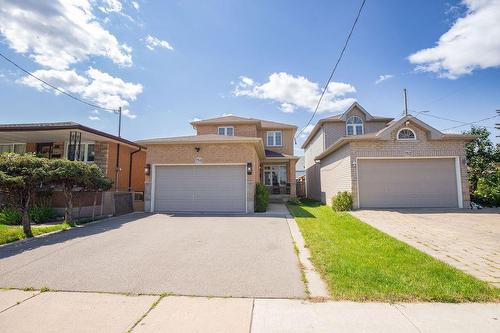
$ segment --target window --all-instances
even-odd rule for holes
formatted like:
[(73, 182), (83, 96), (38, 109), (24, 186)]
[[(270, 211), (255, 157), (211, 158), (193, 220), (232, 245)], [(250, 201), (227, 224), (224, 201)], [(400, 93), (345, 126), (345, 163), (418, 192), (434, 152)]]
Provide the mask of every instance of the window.
[(218, 127), (218, 134), (221, 135), (230, 136), (234, 136), (234, 128), (232, 127)]
[(348, 136), (353, 135), (362, 135), (364, 131), (363, 130), (363, 122), (361, 118), (357, 116), (353, 116), (349, 118), (348, 118), (346, 122), (346, 132)]
[(271, 131), (267, 132), (267, 146), (272, 147), (281, 147), (282, 145), (282, 132), (280, 131)]
[(21, 154), (26, 152), (26, 144), (22, 143), (23, 144), (14, 143), (16, 144), (0, 144), (0, 153), (11, 152)]
[[(95, 160), (95, 144), (93, 143), (81, 143), (80, 146), (80, 153), (78, 157), (78, 160), (86, 162), (94, 162)], [(65, 158), (68, 158), (68, 152), (70, 147), (69, 146), (67, 142), (66, 145)]]
[(416, 140), (416, 136), (414, 131), (412, 129), (408, 128), (402, 128), (404, 129), (400, 129), (397, 134), (397, 140)]
[(286, 186), (287, 182), (287, 177), (286, 166), (280, 165), (274, 165), (272, 166), (264, 166), (264, 184), (267, 186)]

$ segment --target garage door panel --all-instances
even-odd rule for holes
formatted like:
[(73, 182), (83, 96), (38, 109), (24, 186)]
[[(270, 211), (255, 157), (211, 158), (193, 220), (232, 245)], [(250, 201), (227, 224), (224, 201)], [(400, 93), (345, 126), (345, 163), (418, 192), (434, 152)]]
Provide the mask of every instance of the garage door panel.
[(458, 201), (455, 166), (455, 160), (451, 158), (441, 159), (360, 159), (358, 165), (358, 183), (360, 207), (365, 208), (400, 208), (423, 207), (458, 207)]
[(244, 166), (226, 165), (208, 166), (210, 165), (193, 165), (189, 166), (160, 166), (156, 167), (155, 176), (155, 211), (181, 211), (204, 212), (242, 212), (246, 211), (246, 170)]

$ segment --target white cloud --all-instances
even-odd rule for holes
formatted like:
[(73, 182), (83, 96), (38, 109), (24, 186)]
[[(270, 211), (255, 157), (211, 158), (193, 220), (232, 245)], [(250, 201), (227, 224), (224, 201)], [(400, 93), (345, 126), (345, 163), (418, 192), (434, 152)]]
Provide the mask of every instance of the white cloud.
[[(302, 108), (310, 111), (314, 110), (321, 94), (321, 87), (316, 83), (310, 81), (302, 76), (294, 76), (284, 72), (270, 74), (268, 82), (261, 84), (255, 82), (250, 78), (242, 76), (232, 92), (236, 96), (246, 96), (261, 99), (272, 100), (280, 103), (280, 108), (285, 112), (293, 112), (295, 108)], [(350, 97), (346, 97), (346, 94), (355, 93), (356, 89), (350, 84), (339, 82), (331, 82), (328, 87), (318, 110), (318, 112), (330, 112), (341, 111), (345, 109), (353, 103), (355, 99)]]
[[(91, 67), (85, 73), (85, 77), (77, 73), (73, 70), (37, 70), (32, 74), (70, 93), (77, 94), (83, 98), (106, 108), (116, 109), (121, 106), (123, 110), (122, 114), (130, 118), (137, 117), (128, 110), (130, 100), (134, 101), (143, 90), (143, 85), (126, 82), (119, 78), (107, 74)], [(19, 80), (19, 83), (41, 90), (49, 90), (39, 81), (30, 76), (26, 76)], [(92, 112), (98, 114), (97, 109)]]
[(101, 0), (103, 4), (103, 5), (99, 7), (100, 10), (105, 13), (117, 12), (121, 12), (122, 8), (122, 5), (120, 1), (116, 0)]
[(308, 136), (312, 131), (313, 130), (315, 125), (311, 124), (310, 124), (306, 126), (303, 130), (300, 136), (300, 138), (304, 138)]
[(479, 68), (483, 69), (500, 66), (500, 0), (464, 0), (463, 4), (468, 8), (465, 16), (456, 20), (452, 27), (440, 37), (436, 46), (421, 50), (409, 56), (409, 62), (417, 65), (416, 70), (436, 73), (440, 76), (454, 79), (470, 73)]
[(375, 80), (375, 84), (378, 84), (382, 82), (390, 79), (394, 77), (392, 76), (394, 75), (388, 74), (384, 75), (380, 75), (376, 81)]
[(133, 7), (137, 10), (141, 9), (140, 8), (140, 6), (138, 2), (136, 1), (132, 1), (131, 3)]
[[(68, 69), (70, 65), (84, 61), (93, 56), (101, 56), (109, 59), (119, 65), (128, 66), (132, 65), (132, 49), (125, 44), (119, 42), (116, 37), (104, 28), (93, 14), (95, 1), (91, 0), (45, 1), (23, 0), (3, 0), (0, 9), (0, 31), (8, 45), (18, 53), (27, 53), (36, 62), (45, 67), (60, 70)], [(107, 7), (116, 9), (116, 3), (114, 7)]]
[(161, 40), (156, 37), (154, 37), (150, 35), (148, 35), (145, 39), (147, 49), (154, 50), (159, 47), (160, 48), (164, 48), (169, 50), (173, 50), (173, 48), (170, 44), (170, 43), (164, 40)]
[(101, 119), (97, 116), (89, 116), (88, 119), (93, 121), (97, 121)]

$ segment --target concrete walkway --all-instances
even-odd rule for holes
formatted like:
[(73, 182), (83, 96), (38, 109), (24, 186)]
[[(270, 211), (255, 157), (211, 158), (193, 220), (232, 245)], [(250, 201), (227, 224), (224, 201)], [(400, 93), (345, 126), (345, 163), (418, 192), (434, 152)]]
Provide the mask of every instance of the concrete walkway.
[(422, 303), (400, 304), (340, 302), (314, 303), (302, 300), (281, 299), (217, 298), (174, 296), (130, 296), (115, 294), (71, 292), (46, 292), (10, 290), (0, 290), (0, 326), (2, 332), (111, 332), (229, 332), (233, 333), (244, 332), (384, 332), (500, 332), (500, 304), (456, 304)]

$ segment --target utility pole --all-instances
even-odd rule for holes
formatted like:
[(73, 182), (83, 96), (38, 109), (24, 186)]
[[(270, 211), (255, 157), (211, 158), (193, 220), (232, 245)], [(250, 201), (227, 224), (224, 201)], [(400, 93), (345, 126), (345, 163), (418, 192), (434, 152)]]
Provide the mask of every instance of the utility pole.
[(404, 116), (408, 116), (408, 111), (407, 94), (407, 90), (408, 89), (404, 88)]
[(119, 119), (118, 128), (118, 137), (121, 137), (121, 128), (122, 112), (122, 107), (120, 106), (118, 110)]

